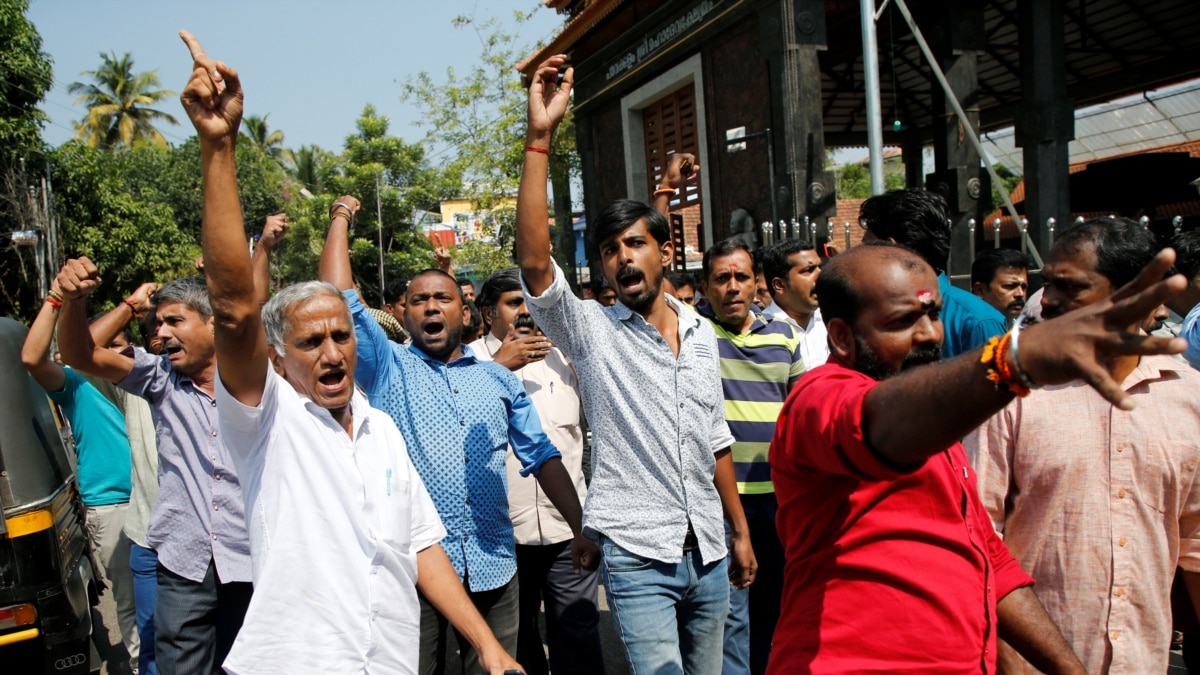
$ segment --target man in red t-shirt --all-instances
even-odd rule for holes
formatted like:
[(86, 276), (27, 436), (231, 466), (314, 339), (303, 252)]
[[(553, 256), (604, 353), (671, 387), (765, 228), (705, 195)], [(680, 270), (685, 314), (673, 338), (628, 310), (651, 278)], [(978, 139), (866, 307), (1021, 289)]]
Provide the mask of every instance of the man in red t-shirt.
[(1045, 672), (1084, 673), (1082, 667), (1030, 588), (1034, 580), (1024, 573), (995, 533), (977, 494), (975, 476), (958, 440), (1012, 400), (1011, 389), (988, 380), (991, 372), (1016, 391), (1030, 384), (1055, 384), (1083, 378), (1114, 403), (1127, 406), (1128, 398), (1101, 364), (1108, 354), (1180, 353), (1183, 342), (1127, 335), (1124, 328), (1185, 286), (1181, 276), (1161, 281), (1174, 256), (1163, 252), (1134, 281), (1109, 299), (1019, 332), (1019, 360), (1010, 337), (994, 360), (981, 348), (939, 363), (943, 328), (938, 314), (942, 303), (934, 270), (916, 254), (893, 244), (860, 246), (830, 260), (818, 281), (817, 294), (829, 335), (831, 360), (803, 376), (785, 404), (769, 454), (779, 503), (777, 526), (787, 557), (782, 610), (774, 640), (769, 673), (848, 672), (995, 673), (997, 633)]

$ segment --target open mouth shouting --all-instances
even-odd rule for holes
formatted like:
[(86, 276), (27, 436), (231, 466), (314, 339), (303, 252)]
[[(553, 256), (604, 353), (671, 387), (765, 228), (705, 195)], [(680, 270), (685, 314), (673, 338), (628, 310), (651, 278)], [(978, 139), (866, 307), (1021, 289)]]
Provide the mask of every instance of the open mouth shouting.
[(616, 278), (618, 285), (627, 297), (634, 297), (646, 290), (646, 284), (645, 275), (640, 269), (633, 267), (625, 267), (618, 271)]
[(177, 340), (169, 340), (162, 344), (162, 353), (165, 353), (168, 357), (169, 361), (174, 362), (183, 356), (183, 348), (181, 343)]
[(340, 368), (334, 368), (327, 371), (318, 377), (318, 381), (321, 392), (326, 396), (336, 396), (346, 391), (349, 380), (346, 371)]
[(436, 342), (446, 337), (446, 323), (444, 317), (431, 317), (425, 320), (421, 326), (423, 336), (427, 341)]

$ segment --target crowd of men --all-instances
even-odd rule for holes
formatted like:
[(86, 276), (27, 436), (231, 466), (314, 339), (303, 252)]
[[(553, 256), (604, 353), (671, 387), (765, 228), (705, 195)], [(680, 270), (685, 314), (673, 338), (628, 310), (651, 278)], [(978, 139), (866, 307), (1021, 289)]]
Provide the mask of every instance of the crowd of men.
[[(348, 235), (360, 202), (349, 194), (333, 203), (318, 278), (270, 293), (269, 256), (289, 227), (285, 216), (271, 217), (250, 257), (238, 197), (235, 152), (244, 96), (235, 70), (207, 56), (185, 31), (194, 69), (181, 99), (201, 141), (204, 276), (141, 285), (118, 307), (89, 322), (86, 304), (103, 271), (85, 257), (67, 261), (31, 328), (22, 359), (64, 412), (77, 439), (79, 484), (93, 550), (116, 599), (122, 639), (140, 673), (446, 673), (451, 634), (466, 673), (604, 673), (597, 591), (602, 583), (624, 658), (635, 675), (858, 672), (1164, 672), (1172, 636), (1171, 592), (1177, 569), (1185, 592), (1200, 595), (1200, 339), (1200, 232), (1185, 233), (1163, 251), (1143, 225), (1121, 218), (1092, 219), (1065, 232), (1047, 254), (1037, 322), (1026, 299), (1030, 260), (1017, 250), (985, 250), (972, 266), (972, 293), (953, 286), (945, 273), (951, 235), (941, 197), (915, 188), (876, 196), (863, 204), (864, 244), (831, 257), (799, 239), (757, 250), (742, 237), (720, 241), (705, 252), (699, 276), (666, 272), (674, 253), (665, 215), (671, 198), (697, 166), (690, 154), (673, 155), (653, 204), (616, 200), (589, 225), (603, 271), (591, 301), (577, 297), (551, 255), (546, 192), (550, 142), (568, 107), (573, 73), (560, 55), (543, 62), (530, 86), (526, 151), (517, 202), (516, 263), (475, 287), (455, 279), (444, 250), (433, 267), (386, 288), (384, 308), (367, 308), (354, 287)], [(1164, 307), (1178, 315), (1174, 328), (1151, 325)], [(56, 330), (64, 368), (48, 358)], [(137, 318), (143, 340), (136, 346), (128, 327)]]

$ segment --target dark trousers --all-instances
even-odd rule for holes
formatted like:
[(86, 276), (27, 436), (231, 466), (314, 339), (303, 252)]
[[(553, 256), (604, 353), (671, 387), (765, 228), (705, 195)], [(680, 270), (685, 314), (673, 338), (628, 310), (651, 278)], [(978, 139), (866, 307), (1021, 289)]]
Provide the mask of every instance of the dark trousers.
[[(547, 675), (551, 671), (557, 674), (604, 675), (604, 668), (598, 627), (599, 615), (597, 604), (598, 573), (582, 571), (578, 574), (574, 572), (569, 541), (548, 545), (516, 545), (516, 552), (520, 590), (520, 618), (517, 657), (528, 675)], [(545, 602), (547, 643), (549, 648), (549, 665), (546, 659), (539, 628), (539, 611)]]
[(754, 583), (747, 589), (737, 590), (731, 589), (730, 614), (726, 623), (723, 675), (761, 675), (765, 673), (775, 629), (780, 612), (785, 556), (776, 529), (777, 500), (774, 493), (740, 495), (758, 567)]
[[(418, 593), (421, 612), (419, 668), (420, 675), (443, 675), (448, 672), (460, 672), (466, 675), (473, 675), (480, 672), (477, 654), (467, 639), (456, 630), (453, 630), (459, 650), (462, 664), (461, 668), (448, 668), (445, 658), (449, 633), (452, 628), (447, 620), (422, 594)], [(515, 653), (517, 646), (519, 591), (519, 578), (515, 575), (508, 583), (495, 589), (477, 592), (471, 592), (464, 582), (469, 597), (486, 622), (498, 641), (510, 655)]]
[(159, 563), (157, 567), (158, 594), (154, 617), (156, 666), (160, 675), (208, 675), (224, 661), (242, 624), (252, 593), (252, 583), (236, 582), (223, 584), (218, 581), (214, 563), (210, 560), (203, 581), (197, 583), (172, 572)]

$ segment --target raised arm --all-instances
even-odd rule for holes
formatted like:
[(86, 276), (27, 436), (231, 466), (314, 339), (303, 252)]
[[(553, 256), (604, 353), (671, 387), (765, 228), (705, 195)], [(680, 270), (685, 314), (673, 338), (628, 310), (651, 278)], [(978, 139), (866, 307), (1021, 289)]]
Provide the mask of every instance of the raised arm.
[(319, 263), (319, 280), (331, 283), (343, 292), (354, 287), (349, 248), (349, 228), (355, 214), (360, 207), (360, 201), (353, 196), (345, 195), (338, 199), (330, 209), (330, 222), (325, 245)]
[(151, 299), (160, 286), (154, 282), (147, 282), (138, 287), (135, 292), (114, 308), (89, 324), (88, 328), (94, 343), (102, 347), (109, 345), (133, 319), (153, 310), (153, 304)]
[(270, 258), (272, 250), (283, 239), (290, 227), (286, 213), (278, 213), (267, 217), (263, 227), (263, 231), (254, 250), (251, 262), (253, 270), (253, 278), (256, 298), (261, 306), (270, 299)]
[(699, 170), (695, 162), (695, 156), (689, 153), (676, 153), (672, 155), (662, 181), (653, 196), (654, 208), (669, 219), (669, 206), (671, 198), (677, 195), (680, 188), (687, 180)]
[(542, 295), (553, 282), (553, 268), (548, 220), (548, 202), (547, 185), (550, 147), (554, 131), (565, 116), (574, 79), (574, 68), (566, 67), (561, 84), (557, 80), (560, 70), (566, 65), (566, 56), (560, 54), (549, 58), (539, 66), (529, 89), (528, 120), (524, 161), (517, 199), (516, 257), (528, 290), (535, 295)]
[(222, 63), (214, 61), (204, 53), (196, 38), (184, 30), (180, 34), (193, 58), (193, 73), (180, 98), (200, 140), (203, 199), (201, 241), (206, 277), (214, 318), (214, 335), (219, 375), (228, 392), (244, 405), (257, 406), (261, 399), (267, 376), (268, 352), (244, 229), (238, 194), (235, 157), (236, 144), (243, 106), (243, 94), (236, 71)]
[[(108, 342), (98, 346), (91, 333), (87, 322), (86, 297), (100, 285), (99, 271), (87, 257), (67, 260), (55, 281), (63, 296), (63, 305), (58, 320), (59, 350), (65, 363), (85, 373), (117, 383), (128, 376), (133, 367), (133, 359), (105, 348)], [(118, 307), (119, 312), (129, 311)]]
[(452, 260), (452, 255), (447, 247), (443, 246), (436, 246), (433, 253), (435, 265), (442, 271), (452, 277), (455, 277)]
[[(1132, 409), (1134, 402), (1102, 364), (1114, 356), (1182, 353), (1187, 343), (1180, 338), (1159, 338), (1127, 332), (1153, 309), (1187, 287), (1182, 274), (1163, 279), (1175, 258), (1173, 250), (1165, 249), (1132, 281), (1109, 298), (1019, 331), (1019, 365), (1010, 349), (1005, 356), (1011, 370), (1023, 369), (1034, 382), (1043, 385), (1060, 384), (1082, 379), (1122, 410)], [(987, 368), (980, 362), (982, 350), (978, 349), (950, 360), (910, 370), (880, 383), (864, 398), (863, 423), (868, 445), (883, 458), (897, 465), (911, 465), (945, 449), (969, 433), (1013, 399), (1013, 394), (987, 380)]]
[(39, 384), (47, 391), (54, 392), (62, 390), (65, 384), (66, 377), (63, 368), (49, 358), (50, 348), (61, 304), (55, 295), (62, 296), (56, 286), (52, 286), (51, 294), (46, 300), (30, 328), (23, 346), (21, 356), (23, 365)]

